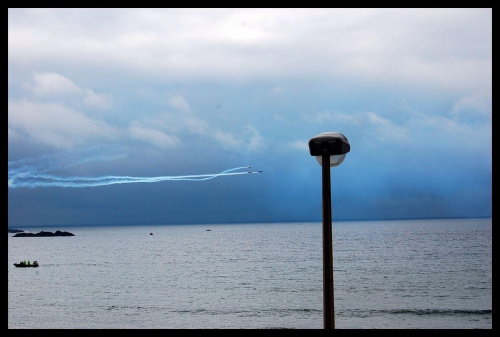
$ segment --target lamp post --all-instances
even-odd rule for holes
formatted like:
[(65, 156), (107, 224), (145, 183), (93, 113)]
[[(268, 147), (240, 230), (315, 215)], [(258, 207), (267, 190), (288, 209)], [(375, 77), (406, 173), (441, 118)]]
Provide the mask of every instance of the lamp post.
[(333, 274), (332, 226), (331, 203), (331, 191), (330, 168), (340, 165), (343, 161), (346, 155), (350, 150), (350, 145), (348, 140), (343, 134), (336, 132), (325, 132), (317, 135), (309, 140), (309, 148), (311, 156), (315, 156), (322, 168), (322, 201), (323, 223), (322, 227), (323, 237), (323, 288), (324, 329), (335, 329), (334, 314), (334, 299)]

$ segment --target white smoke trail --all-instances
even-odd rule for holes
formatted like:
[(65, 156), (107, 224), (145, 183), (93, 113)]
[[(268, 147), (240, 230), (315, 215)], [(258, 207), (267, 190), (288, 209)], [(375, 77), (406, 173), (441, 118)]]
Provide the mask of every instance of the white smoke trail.
[(102, 186), (116, 184), (139, 183), (151, 183), (165, 181), (199, 181), (212, 179), (223, 176), (238, 175), (252, 173), (261, 173), (261, 171), (256, 171), (234, 172), (243, 169), (250, 169), (252, 166), (239, 167), (226, 170), (219, 173), (211, 174), (168, 176), (146, 177), (119, 176), (81, 177), (76, 176), (68, 177), (47, 174), (47, 172), (80, 164), (91, 161), (115, 159), (125, 155), (112, 152), (108, 146), (106, 151), (96, 154), (95, 150), (103, 150), (94, 147), (59, 155), (47, 155), (36, 159), (30, 158), (12, 162), (9, 162), (8, 183), (8, 188), (66, 187), (79, 188)]
[(102, 186), (116, 184), (139, 183), (151, 183), (165, 181), (199, 181), (213, 179), (222, 176), (238, 175), (252, 173), (262, 173), (260, 171), (233, 172), (233, 171), (252, 168), (249, 166), (245, 167), (240, 167), (226, 170), (220, 173), (195, 175), (169, 176), (145, 177), (119, 176), (84, 177), (62, 177), (53, 175), (30, 173), (22, 173), (9, 178), (9, 188), (18, 188), (25, 187), (29, 188), (46, 187), (69, 187), (78, 188)]

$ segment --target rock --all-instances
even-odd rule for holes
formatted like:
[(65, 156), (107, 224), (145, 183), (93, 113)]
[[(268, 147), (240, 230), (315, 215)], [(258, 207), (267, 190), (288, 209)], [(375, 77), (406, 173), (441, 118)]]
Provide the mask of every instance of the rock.
[(55, 233), (46, 231), (42, 231), (38, 233), (25, 233), (27, 232), (19, 233), (16, 234), (12, 237), (46, 237), (65, 236), (75, 236), (73, 233), (62, 231), (57, 230)]

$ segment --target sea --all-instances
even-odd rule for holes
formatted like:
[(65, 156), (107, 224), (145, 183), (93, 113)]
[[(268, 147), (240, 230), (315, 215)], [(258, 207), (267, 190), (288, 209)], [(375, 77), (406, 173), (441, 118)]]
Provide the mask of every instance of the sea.
[[(294, 222), (289, 223), (210, 224), (48, 227), (20, 228), (35, 233), (42, 231), (68, 231), (76, 235), (69, 237), (14, 237), (14, 233), (8, 233), (8, 329), (323, 329), (323, 283), (322, 222)], [(492, 218), (472, 219), (447, 219), (360, 221), (334, 221), (332, 225), (333, 238), (334, 329), (492, 329)], [(23, 260), (38, 261), (39, 268), (16, 268), (13, 264)]]

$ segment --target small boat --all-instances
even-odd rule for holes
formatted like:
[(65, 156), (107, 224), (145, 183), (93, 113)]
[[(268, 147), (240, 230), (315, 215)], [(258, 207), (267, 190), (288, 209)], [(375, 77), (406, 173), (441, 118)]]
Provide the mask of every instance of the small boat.
[(150, 235), (153, 235), (152, 231), (151, 233), (150, 231)]
[(13, 264), (17, 267), (38, 267), (39, 265), (36, 260), (35, 262), (34, 260), (33, 264), (26, 264), (23, 262), (19, 263), (15, 263)]

